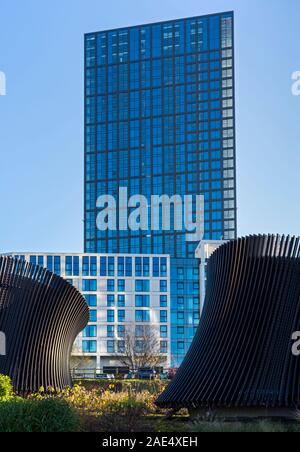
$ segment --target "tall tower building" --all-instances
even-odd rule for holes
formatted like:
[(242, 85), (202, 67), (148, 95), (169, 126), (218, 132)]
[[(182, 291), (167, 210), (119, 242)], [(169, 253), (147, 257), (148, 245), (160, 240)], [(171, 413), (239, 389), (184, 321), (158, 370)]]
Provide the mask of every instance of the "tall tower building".
[(151, 195), (205, 195), (205, 240), (232, 239), (236, 237), (237, 222), (236, 215), (235, 106), (234, 93), (234, 19), (232, 11), (218, 14), (90, 33), (85, 38), (85, 253), (171, 254), (171, 354), (173, 367), (180, 364), (190, 345), (199, 322), (199, 266), (194, 254), (199, 243), (186, 242), (186, 230), (175, 230), (173, 222), (169, 231), (161, 230), (115, 230), (100, 231), (97, 227), (97, 198), (102, 195), (113, 195), (117, 201), (120, 187), (127, 187), (129, 196), (140, 194), (151, 200)]

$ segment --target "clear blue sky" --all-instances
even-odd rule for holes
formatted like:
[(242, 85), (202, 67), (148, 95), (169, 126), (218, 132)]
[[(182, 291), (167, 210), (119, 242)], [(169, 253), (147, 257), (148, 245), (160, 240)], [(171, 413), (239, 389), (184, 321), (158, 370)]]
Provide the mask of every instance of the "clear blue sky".
[(20, 250), (49, 251), (82, 251), (83, 242), (83, 33), (91, 31), (216, 12), (234, 9), (236, 16), (237, 139), (238, 174), (239, 235), (257, 232), (274, 232), (300, 234), (300, 97), (291, 96), (291, 73), (300, 69), (300, 4), (298, 0), (92, 0), (0, 0), (0, 69), (7, 74), (7, 97), (0, 97), (0, 185), (1, 207), (0, 232), (0, 251)]

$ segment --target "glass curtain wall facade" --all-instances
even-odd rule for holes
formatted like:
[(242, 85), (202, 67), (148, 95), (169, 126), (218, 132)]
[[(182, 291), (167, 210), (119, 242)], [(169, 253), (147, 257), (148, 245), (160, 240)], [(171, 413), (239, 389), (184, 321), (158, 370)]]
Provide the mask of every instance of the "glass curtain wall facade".
[(171, 254), (172, 364), (176, 366), (180, 364), (190, 345), (199, 322), (199, 266), (195, 256), (195, 250), (199, 243), (186, 243), (185, 231), (174, 231), (174, 223), (169, 231), (98, 231), (96, 224), (97, 213), (96, 202), (99, 196), (108, 194), (118, 198), (119, 187), (127, 187), (129, 196), (141, 194), (151, 200), (151, 195), (174, 195), (203, 194), (205, 198), (205, 240), (231, 239), (236, 237), (235, 119), (234, 110), (234, 35), (233, 12), (212, 15), (87, 34), (85, 40), (85, 253), (96, 253)]

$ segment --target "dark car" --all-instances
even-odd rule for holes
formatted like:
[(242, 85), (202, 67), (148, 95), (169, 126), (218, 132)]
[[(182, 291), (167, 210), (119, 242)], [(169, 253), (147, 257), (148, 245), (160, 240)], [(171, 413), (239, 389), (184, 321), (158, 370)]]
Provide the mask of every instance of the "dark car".
[(150, 380), (155, 378), (156, 376), (156, 371), (152, 369), (148, 368), (143, 368), (145, 369), (140, 369), (138, 372), (138, 378), (141, 379), (148, 379)]

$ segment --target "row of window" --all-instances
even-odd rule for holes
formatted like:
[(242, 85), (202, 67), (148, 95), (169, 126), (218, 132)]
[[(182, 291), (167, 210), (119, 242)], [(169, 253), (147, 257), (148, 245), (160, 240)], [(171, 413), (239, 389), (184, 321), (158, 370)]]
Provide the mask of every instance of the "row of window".
[(86, 35), (85, 40), (85, 62), (88, 67), (96, 65), (103, 65), (136, 61), (140, 59), (145, 60), (153, 58), (167, 57), (186, 53), (203, 52), (211, 51), (211, 54), (219, 58), (221, 49), (226, 49), (232, 46), (233, 30), (233, 24), (232, 15), (217, 15), (209, 17), (202, 17), (150, 25), (90, 34)]
[[(170, 168), (162, 155), (153, 155), (146, 163), (139, 159), (132, 159), (130, 164), (127, 155), (125, 160), (120, 159), (115, 161), (111, 168), (110, 157), (104, 154), (100, 154), (96, 157), (94, 153), (86, 169), (86, 183), (90, 185), (85, 198), (88, 210), (94, 210), (96, 206), (96, 198), (101, 195), (96, 192), (96, 184), (91, 182), (98, 178), (99, 185), (101, 185), (110, 179), (114, 181), (132, 176), (133, 177), (141, 177), (141, 175), (150, 175), (157, 176), (162, 175), (166, 178), (172, 177), (172, 173), (171, 169), (176, 167), (177, 176), (176, 181), (171, 181), (165, 192), (170, 193), (175, 182), (178, 187), (185, 186), (188, 188), (191, 184), (196, 183), (199, 191), (200, 179), (204, 184), (204, 181), (221, 182), (216, 179), (217, 174), (221, 180), (222, 174), (220, 170), (224, 169), (223, 176), (227, 179), (226, 175), (229, 170), (234, 171), (235, 165), (233, 158), (224, 160), (218, 159), (198, 162), (199, 158), (192, 162), (187, 162), (184, 155), (180, 160), (170, 161)], [(142, 183), (145, 195), (149, 199), (151, 196), (150, 189), (151, 185), (150, 181)], [(93, 164), (93, 160), (100, 162), (100, 155), (104, 155), (102, 161), (98, 168)], [(140, 186), (137, 179), (131, 182), (137, 182)], [(193, 190), (192, 194), (196, 193)], [(140, 191), (138, 193), (144, 194)], [(163, 193), (162, 190), (159, 194)]]
[[(119, 237), (112, 239), (107, 239), (103, 233), (103, 238), (97, 238), (97, 235), (93, 228), (93, 223), (91, 223), (88, 237), (87, 235), (86, 244), (87, 252), (95, 252), (102, 253), (107, 251), (111, 253), (126, 252), (130, 249), (133, 254), (138, 254), (142, 250), (145, 252), (159, 253), (164, 252), (170, 254), (174, 257), (185, 257), (194, 258), (196, 246), (193, 244), (186, 243), (185, 238), (177, 240), (173, 233), (173, 235), (162, 234), (156, 235), (150, 238), (143, 237), (139, 238), (134, 237), (124, 239)], [(210, 230), (204, 233), (204, 240), (216, 240), (231, 239), (235, 238), (235, 230), (229, 231), (214, 231), (209, 228)], [(231, 220), (235, 220), (235, 211), (230, 211)], [(216, 210), (220, 210), (222, 206), (220, 202), (220, 207)]]
[[(117, 296), (113, 295), (107, 295), (107, 307), (126, 307), (126, 302), (125, 295), (119, 294)], [(150, 307), (150, 295), (135, 295), (135, 307)], [(87, 295), (86, 293), (85, 298), (90, 308), (91, 307), (97, 307), (97, 295)], [(164, 308), (168, 306), (168, 297), (165, 295), (160, 295), (160, 308)]]
[[(223, 107), (232, 106), (232, 103), (225, 99), (232, 97), (233, 80), (231, 71), (217, 71), (195, 74), (184, 79), (183, 77), (179, 84), (177, 78), (163, 79), (155, 86), (151, 87), (150, 82), (140, 90), (136, 88), (129, 91), (128, 86), (124, 86), (124, 90), (118, 90), (117, 84), (105, 84), (106, 76), (102, 82), (98, 78), (98, 85), (94, 79), (87, 79), (86, 100), (86, 123), (121, 120), (127, 120), (139, 116), (159, 116), (158, 109), (162, 111), (166, 114), (183, 113), (186, 109), (185, 105), (194, 102), (211, 101), (223, 99)], [(171, 109), (171, 104), (173, 104), (173, 109)]]
[[(126, 280), (121, 280), (115, 281), (114, 279), (107, 279), (107, 292), (126, 292)], [(82, 279), (82, 292), (97, 292), (98, 290), (97, 283), (97, 279)], [(150, 280), (135, 280), (135, 292), (150, 292)], [(168, 280), (160, 280), (160, 292), (168, 292)]]
[[(234, 158), (234, 140), (226, 140), (227, 146), (222, 149), (209, 149), (209, 142), (183, 144), (174, 146), (166, 146), (162, 147), (158, 146), (151, 147), (148, 142), (143, 148), (137, 147), (125, 151), (119, 150), (119, 152), (114, 151), (113, 156), (120, 161), (135, 160), (139, 159), (146, 165), (150, 165), (150, 161), (152, 157), (160, 153), (164, 152), (165, 163), (170, 160), (172, 164), (175, 160), (177, 164), (181, 164), (178, 169), (179, 173), (184, 167), (183, 163), (188, 163), (197, 160), (203, 161), (210, 160), (218, 160), (222, 158)], [(96, 167), (101, 169), (100, 160), (107, 158), (108, 150), (96, 152), (98, 159)], [(219, 127), (219, 120), (215, 121), (206, 121), (202, 124), (208, 123), (211, 128), (215, 125)], [(86, 157), (89, 162), (91, 157)]]
[[(207, 149), (216, 150), (223, 148), (220, 139), (233, 139), (234, 135), (233, 129), (213, 130), (209, 133), (204, 124), (202, 128), (197, 122), (186, 124), (184, 115), (176, 116), (161, 116), (145, 119), (138, 114), (135, 120), (128, 122), (120, 122), (118, 121), (95, 125), (91, 125), (87, 126), (85, 132), (87, 153), (111, 151), (124, 150), (132, 148), (144, 147), (152, 142), (153, 147), (164, 145), (178, 144), (188, 142), (206, 142), (211, 141)], [(198, 105), (196, 100), (191, 109), (191, 114), (196, 114), (200, 112), (209, 113), (213, 109), (217, 112), (221, 112), (221, 106), (219, 101), (199, 103)], [(222, 113), (223, 118), (233, 118), (234, 114), (233, 109), (224, 109)], [(220, 129), (222, 123), (215, 123), (216, 129)], [(143, 133), (144, 124), (145, 128)]]
[[(126, 323), (126, 310), (120, 310), (116, 311), (114, 310), (107, 310), (107, 323)], [(146, 323), (150, 322), (150, 311), (145, 309), (146, 310), (135, 310), (135, 321), (138, 323)], [(173, 319), (178, 324), (185, 323), (186, 317), (185, 311), (177, 311), (176, 314), (172, 314)], [(168, 311), (164, 310), (160, 310), (160, 323), (168, 323)], [(91, 309), (90, 314), (90, 323), (97, 323), (97, 311)], [(192, 320), (194, 324), (200, 321), (200, 315), (199, 310), (192, 312)], [(149, 306), (139, 306), (138, 307), (146, 308)], [(175, 320), (174, 315), (177, 315)], [(88, 337), (94, 337), (93, 335)], [(181, 304), (177, 307), (182, 306)], [(95, 332), (95, 336), (97, 335)], [(187, 315), (190, 316), (190, 314)]]
[[(150, 277), (150, 258), (146, 257), (138, 257), (134, 258), (130, 257), (118, 257), (116, 266), (114, 257), (100, 257), (100, 266), (96, 256), (85, 256), (81, 258), (78, 256), (65, 256), (65, 276), (94, 276), (113, 276), (117, 273), (118, 276), (123, 276), (130, 277), (134, 276), (133, 271), (133, 267), (135, 264), (135, 276), (140, 277)], [(39, 256), (31, 255), (28, 260), (32, 264), (47, 268), (50, 271), (60, 275), (62, 272), (62, 256)], [(167, 263), (167, 258), (157, 258), (152, 259), (152, 277), (166, 277), (168, 272)], [(95, 291), (95, 281), (90, 282), (84, 279), (83, 285), (90, 286), (94, 288), (90, 291)], [(25, 261), (25, 255), (16, 255), (13, 257)], [(80, 259), (82, 271), (80, 271)], [(82, 288), (87, 292), (89, 289)], [(124, 283), (120, 281), (120, 286)], [(98, 271), (98, 264), (99, 266), (99, 274)]]
[[(117, 327), (114, 325), (107, 325), (107, 338), (115, 338), (117, 332), (117, 337), (121, 338), (125, 338), (126, 334), (126, 327), (123, 325), (118, 325)], [(83, 338), (96, 338), (97, 336), (98, 329), (96, 325), (88, 325), (83, 332)], [(141, 338), (145, 337), (145, 327), (141, 325), (137, 325), (135, 328), (135, 338)], [(168, 326), (164, 325), (160, 325), (160, 338), (168, 338)]]
[[(150, 277), (150, 269), (151, 259), (148, 257), (134, 257), (136, 258), (128, 257), (119, 257), (116, 259), (113, 257), (101, 256), (99, 263), (97, 257), (93, 256), (91, 257), (85, 255), (82, 259), (82, 276), (108, 276), (131, 277), (135, 275), (137, 277)], [(167, 263), (167, 258), (160, 258), (152, 258), (152, 277), (166, 277), (168, 272)], [(66, 261), (65, 259), (66, 266), (65, 268), (66, 276), (79, 276), (80, 269), (78, 256), (66, 256)]]
[[(124, 323), (126, 320), (126, 311), (124, 310), (118, 310), (117, 312), (114, 310), (108, 310), (107, 313), (107, 322), (110, 323), (115, 323), (116, 321), (119, 323)], [(135, 321), (138, 323), (149, 323), (151, 318), (150, 311), (151, 310), (135, 310)], [(161, 310), (160, 313), (160, 323), (168, 323), (168, 312), (166, 311)], [(117, 315), (117, 320), (116, 318)]]
[[(125, 349), (126, 343), (122, 340), (118, 341), (112, 340), (107, 340), (107, 353), (125, 353)], [(97, 341), (89, 340), (82, 340), (82, 349), (83, 353), (97, 353)], [(144, 349), (145, 345), (143, 341), (136, 340), (135, 345), (137, 353), (142, 353)], [(160, 353), (164, 354), (168, 353), (168, 341), (160, 341)]]
[[(125, 307), (125, 295), (118, 294), (117, 296), (113, 295), (107, 295), (107, 307), (115, 307), (117, 302), (118, 307)], [(150, 295), (136, 295), (135, 300), (136, 307), (150, 307)], [(84, 296), (86, 300), (89, 307), (93, 308), (97, 307), (97, 295), (85, 294)], [(167, 307), (168, 303), (168, 299), (167, 295), (160, 295), (160, 307), (162, 308)]]
[[(229, 76), (232, 76), (233, 59), (229, 56), (229, 52), (226, 56), (224, 52), (221, 59), (220, 53), (214, 53), (213, 55), (201, 54), (199, 59), (196, 55), (192, 56), (184, 56), (172, 58), (154, 59), (147, 62), (142, 61), (135, 63), (116, 65), (112, 65), (108, 67), (98, 68), (97, 74), (108, 74), (113, 81), (119, 81), (118, 88), (122, 88), (130, 83), (132, 89), (135, 81), (148, 82), (150, 73), (153, 84), (157, 84), (157, 79), (161, 81), (164, 75), (172, 76), (174, 73), (178, 83), (182, 82), (183, 78), (189, 78), (191, 75), (200, 73), (204, 74), (215, 71), (228, 71)], [(96, 72), (88, 68), (87, 75), (89, 76)]]
[[(176, 319), (174, 319), (174, 315), (172, 316), (174, 320), (175, 320), (177, 324), (184, 324), (187, 316), (185, 312), (184, 311), (180, 311), (175, 314), (176, 315)], [(192, 314), (193, 317), (192, 318), (193, 323), (196, 323), (200, 321), (200, 312), (198, 311), (194, 311)], [(187, 315), (190, 316), (190, 314)]]
[[(162, 125), (155, 128), (149, 126), (149, 132), (152, 136), (152, 143), (153, 147), (168, 146), (200, 145), (211, 151), (217, 151), (222, 149), (222, 142), (219, 140), (208, 141), (208, 136), (206, 132), (198, 133), (198, 126), (191, 132), (184, 131), (185, 127), (179, 126), (177, 130), (177, 124), (173, 123), (162, 127)], [(107, 151), (117, 153), (118, 150), (127, 152), (131, 149), (141, 148), (145, 150), (146, 146), (151, 142), (151, 136), (146, 139), (140, 134), (140, 125), (134, 129), (134, 132), (128, 140), (118, 139), (117, 130), (115, 135), (106, 134), (99, 136), (96, 144), (96, 130), (87, 130), (86, 141), (86, 152), (88, 158), (90, 154), (103, 153)], [(116, 173), (114, 178), (118, 178), (117, 165), (115, 161), (111, 161), (107, 170), (108, 174), (106, 178), (110, 179), (113, 169)], [(133, 171), (132, 176), (135, 177), (141, 176), (141, 174), (137, 174)], [(86, 169), (90, 167), (89, 162), (87, 157), (87, 162)], [(230, 117), (233, 118), (233, 112)], [(88, 126), (94, 129), (94, 126)], [(225, 137), (225, 130), (223, 136)]]
[[(110, 338), (115, 338), (115, 337), (117, 333), (117, 337), (121, 338), (125, 338), (126, 332), (126, 327), (123, 325), (108, 325), (107, 328), (107, 337)], [(141, 325), (136, 325), (135, 328), (135, 337), (137, 338), (141, 338), (145, 337), (145, 327)], [(161, 325), (160, 328), (160, 338), (168, 338), (168, 326), (166, 325)], [(97, 337), (97, 330), (89, 330), (86, 332), (88, 333), (83, 335), (84, 337)], [(94, 336), (92, 335), (87, 335), (91, 333), (96, 333)]]
[[(164, 89), (160, 88), (147, 89), (140, 91), (121, 92), (117, 91), (108, 91), (102, 86), (97, 89), (95, 88), (88, 90), (86, 101), (86, 124), (120, 121), (128, 121), (139, 117), (143, 118), (153, 116), (153, 117), (165, 115), (179, 116), (185, 113), (187, 117), (195, 111), (190, 105), (207, 101), (210, 101), (209, 108), (201, 108), (201, 111), (223, 109), (233, 107), (233, 79), (229, 78), (190, 84), (175, 85)], [(166, 89), (172, 90), (167, 96)]]

